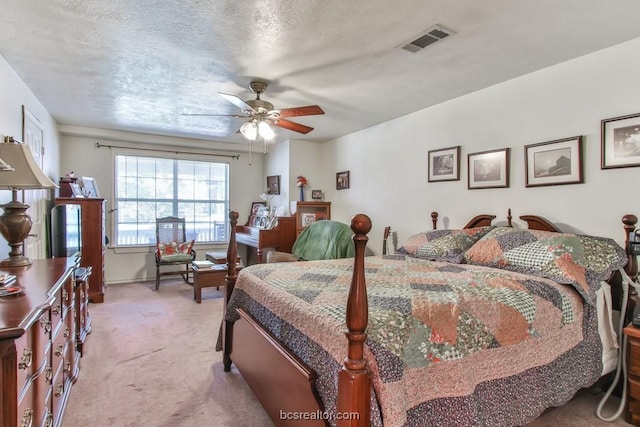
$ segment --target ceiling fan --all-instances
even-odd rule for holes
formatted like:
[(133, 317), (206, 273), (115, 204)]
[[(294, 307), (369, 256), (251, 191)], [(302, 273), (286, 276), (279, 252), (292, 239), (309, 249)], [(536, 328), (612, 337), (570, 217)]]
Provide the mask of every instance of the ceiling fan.
[(259, 137), (267, 139), (272, 139), (274, 135), (273, 131), (268, 125), (273, 125), (304, 134), (309, 133), (313, 128), (302, 124), (290, 121), (284, 118), (325, 114), (319, 105), (314, 105), (282, 109), (274, 109), (273, 104), (260, 98), (261, 94), (267, 89), (268, 83), (263, 81), (255, 80), (250, 82), (249, 86), (256, 95), (256, 99), (244, 101), (237, 96), (224, 93), (218, 93), (241, 110), (243, 114), (211, 114), (195, 113), (182, 115), (201, 116), (216, 116), (240, 118), (244, 118), (248, 119), (238, 131), (250, 140), (254, 140)]

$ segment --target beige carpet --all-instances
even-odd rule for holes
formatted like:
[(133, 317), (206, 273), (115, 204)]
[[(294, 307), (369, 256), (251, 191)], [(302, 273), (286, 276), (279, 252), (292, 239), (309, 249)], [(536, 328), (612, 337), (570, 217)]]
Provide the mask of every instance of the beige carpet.
[[(91, 304), (92, 331), (87, 340), (79, 379), (72, 389), (63, 423), (63, 427), (144, 427), (273, 426), (267, 416), (235, 368), (229, 373), (223, 372), (220, 353), (213, 351), (222, 309), (222, 293), (214, 288), (204, 289), (202, 305), (193, 301), (193, 289), (179, 280), (164, 279), (158, 292), (153, 291), (151, 282), (109, 286), (103, 304)], [(605, 423), (595, 418), (595, 410), (599, 397), (583, 391), (567, 405), (550, 411), (531, 425), (536, 426), (629, 426), (622, 418), (613, 423)]]

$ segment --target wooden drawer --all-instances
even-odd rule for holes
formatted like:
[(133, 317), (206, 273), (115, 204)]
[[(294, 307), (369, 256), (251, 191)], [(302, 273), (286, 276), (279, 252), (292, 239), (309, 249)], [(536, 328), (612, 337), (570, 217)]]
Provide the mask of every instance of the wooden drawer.
[(629, 395), (630, 398), (634, 400), (640, 400), (640, 380), (637, 379), (632, 377), (628, 377)]
[(628, 342), (629, 346), (629, 366), (628, 366), (630, 374), (634, 374), (640, 376), (640, 341), (634, 338), (630, 338)]
[(43, 365), (45, 361), (49, 346), (49, 335), (50, 327), (49, 314), (47, 312), (25, 332), (25, 334), (16, 340), (17, 373), (18, 395), (22, 394), (25, 385)]
[(56, 370), (52, 381), (51, 398), (51, 408), (54, 416), (53, 419), (54, 425), (60, 425), (61, 420), (59, 419), (62, 415), (63, 404), (65, 403), (65, 394), (69, 392), (68, 388), (72, 385), (68, 379), (68, 375), (65, 371), (69, 365), (65, 365), (65, 363), (60, 363), (57, 370)]
[(33, 403), (35, 398), (33, 397), (34, 391), (33, 379), (31, 376), (25, 383), (22, 389), (19, 394), (18, 403), (18, 413), (19, 417), (23, 417), (26, 419), (30, 419), (33, 423), (35, 420), (35, 413)]

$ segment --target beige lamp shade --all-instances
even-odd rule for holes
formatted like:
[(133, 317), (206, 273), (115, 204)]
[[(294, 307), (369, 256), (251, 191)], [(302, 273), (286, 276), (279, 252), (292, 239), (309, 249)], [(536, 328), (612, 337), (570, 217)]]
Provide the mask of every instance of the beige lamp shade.
[(32, 154), (30, 147), (25, 144), (16, 141), (11, 138), (5, 138), (5, 142), (0, 143), (0, 158), (13, 169), (0, 171), (0, 189), (38, 189), (57, 188), (57, 185), (47, 177), (37, 164)]

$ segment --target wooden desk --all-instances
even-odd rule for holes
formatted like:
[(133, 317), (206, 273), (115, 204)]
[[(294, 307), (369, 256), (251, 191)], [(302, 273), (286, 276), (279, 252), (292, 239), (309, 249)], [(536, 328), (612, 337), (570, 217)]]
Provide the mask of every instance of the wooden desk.
[(264, 250), (270, 248), (283, 252), (291, 252), (294, 243), (296, 238), (296, 217), (278, 217), (278, 224), (274, 229), (268, 230), (246, 225), (242, 226), (238, 224), (236, 235), (238, 246), (245, 246), (247, 253), (246, 265), (250, 265), (256, 263), (263, 263), (263, 258)]

